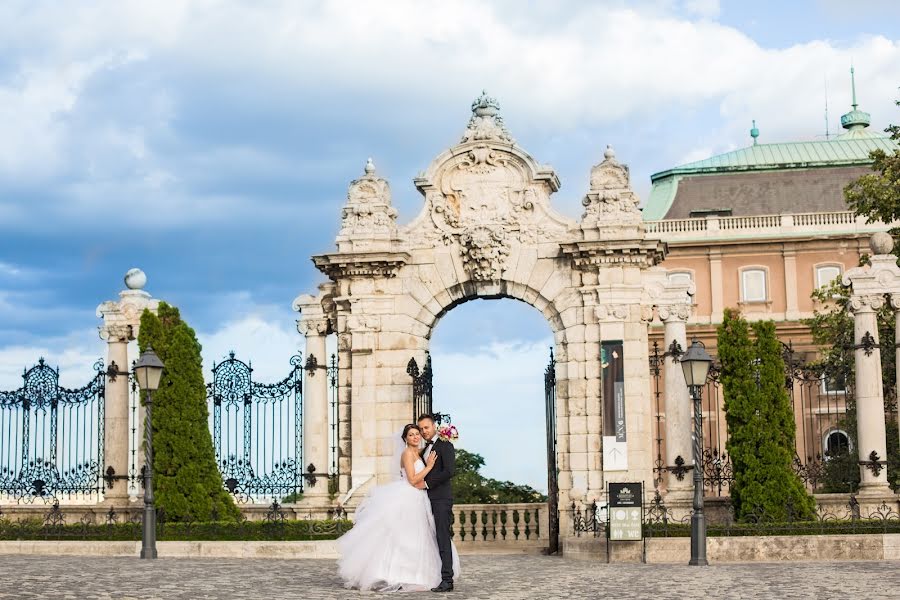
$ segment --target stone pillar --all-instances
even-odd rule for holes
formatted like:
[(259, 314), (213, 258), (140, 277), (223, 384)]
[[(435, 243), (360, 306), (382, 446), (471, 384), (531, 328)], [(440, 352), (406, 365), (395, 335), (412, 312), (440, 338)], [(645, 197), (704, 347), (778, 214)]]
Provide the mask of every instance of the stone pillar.
[(108, 476), (105, 489), (105, 501), (116, 504), (124, 504), (128, 502), (128, 479), (130, 464), (130, 444), (129, 411), (128, 342), (132, 335), (132, 326), (111, 324), (100, 327), (100, 338), (107, 341), (107, 374), (105, 401), (104, 442), (105, 466), (104, 475)]
[(710, 284), (711, 296), (711, 323), (722, 323), (724, 311), (724, 293), (725, 285), (723, 277), (722, 258), (721, 250), (717, 248), (712, 248), (709, 252)]
[(665, 416), (666, 463), (668, 471), (666, 488), (668, 497), (674, 500), (686, 500), (690, 498), (692, 484), (684, 468), (692, 463), (691, 434), (692, 430), (691, 411), (691, 403), (681, 364), (677, 360), (680, 354), (687, 350), (686, 331), (686, 321), (690, 313), (690, 305), (659, 306), (659, 315), (664, 324), (665, 357), (663, 374), (665, 394), (664, 398)]
[(304, 487), (304, 495), (308, 497), (328, 495), (329, 447), (329, 409), (326, 337), (328, 330), (328, 321), (324, 318), (303, 318), (298, 323), (298, 330), (306, 336), (306, 358), (304, 378), (303, 419), (302, 425), (304, 462), (303, 469), (305, 473), (314, 473), (316, 477), (307, 481)]
[(891, 297), (891, 305), (894, 310), (895, 318), (895, 362), (896, 380), (895, 394), (899, 397), (897, 400), (898, 404), (896, 413), (898, 424), (898, 432), (900, 432), (900, 369), (896, 369), (896, 367), (900, 367), (900, 294), (893, 294)]
[(786, 308), (785, 317), (786, 320), (795, 320), (800, 317), (798, 301), (797, 276), (796, 250), (792, 247), (783, 249), (783, 260)]
[(131, 434), (129, 423), (129, 370), (132, 362), (138, 358), (128, 356), (128, 342), (135, 339), (139, 333), (140, 319), (145, 308), (155, 312), (159, 301), (151, 298), (150, 294), (143, 291), (147, 278), (140, 269), (132, 269), (124, 276), (127, 289), (119, 293), (119, 300), (105, 302), (98, 306), (96, 314), (104, 323), (99, 327), (100, 337), (108, 343), (104, 431), (104, 457), (103, 474), (112, 476), (107, 480), (112, 486), (104, 485), (105, 502), (116, 504), (123, 504), (129, 501), (128, 484), (131, 450), (130, 446)]
[(885, 300), (882, 294), (853, 295), (849, 301), (854, 317), (855, 371), (855, 397), (857, 409), (857, 446), (860, 465), (860, 493), (889, 494), (890, 490), (887, 482), (886, 455), (886, 434), (882, 374), (876, 313)]

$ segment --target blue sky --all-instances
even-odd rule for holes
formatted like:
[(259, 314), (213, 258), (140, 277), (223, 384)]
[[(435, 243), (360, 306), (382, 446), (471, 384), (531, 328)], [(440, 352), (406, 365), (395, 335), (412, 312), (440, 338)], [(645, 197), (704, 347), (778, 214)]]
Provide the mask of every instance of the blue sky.
[[(832, 132), (849, 105), (848, 65), (855, 63), (860, 101), (878, 129), (900, 119), (893, 102), (900, 94), (900, 4), (887, 0), (846, 4), (829, 0), (755, 3), (706, 0), (627, 2), (418, 2), (222, 2), (5, 2), (0, 5), (0, 388), (16, 387), (21, 369), (43, 354), (76, 384), (103, 348), (96, 336), (95, 305), (116, 296), (125, 270), (137, 265), (149, 274), (148, 291), (181, 307), (201, 336), (210, 361), (232, 348), (253, 361), (259, 375), (280, 375), (300, 341), (293, 329), (292, 299), (321, 281), (308, 256), (331, 249), (347, 187), (370, 155), (390, 182), (401, 221), (412, 220), (422, 203), (410, 180), (463, 131), (473, 98), (484, 88), (500, 100), (507, 125), (522, 147), (559, 173), (563, 187), (553, 200), (561, 212), (577, 218), (591, 165), (599, 161), (607, 143), (631, 166), (636, 191), (646, 198), (650, 173), (747, 144), (750, 121), (756, 118), (763, 143), (823, 136), (826, 80)], [(487, 455), (489, 474), (542, 484), (543, 455), (539, 448), (527, 457), (509, 458), (467, 399), (497, 396), (493, 416), (543, 440), (541, 380), (550, 331), (528, 307), (505, 301), (465, 304), (438, 325), (434, 340), (439, 389), (472, 448)], [(463, 386), (472, 356), (498, 377)]]

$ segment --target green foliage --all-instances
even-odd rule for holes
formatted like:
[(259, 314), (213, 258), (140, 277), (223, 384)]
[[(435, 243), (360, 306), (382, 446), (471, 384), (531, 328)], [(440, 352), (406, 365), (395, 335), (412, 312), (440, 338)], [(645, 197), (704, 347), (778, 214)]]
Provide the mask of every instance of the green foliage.
[[(281, 520), (275, 521), (239, 521), (158, 523), (157, 536), (160, 541), (187, 541), (191, 540), (228, 541), (263, 541), (276, 540), (283, 541), (327, 540), (336, 539), (352, 527), (352, 522), (345, 520)], [(108, 524), (91, 524), (83, 523), (48, 525), (36, 520), (13, 522), (0, 519), (0, 540), (81, 540), (136, 541), (141, 539), (141, 522), (120, 522)]]
[[(849, 184), (844, 191), (845, 197), (849, 206), (856, 214), (867, 217), (869, 222), (880, 221), (887, 223), (900, 220), (900, 149), (889, 154), (881, 150), (875, 150), (869, 154), (873, 160), (872, 173), (864, 175)], [(891, 125), (885, 130), (895, 142), (900, 143), (900, 125)], [(895, 228), (890, 231), (895, 240), (900, 234), (900, 229)], [(894, 253), (900, 252), (900, 247), (895, 244)], [(900, 107), (900, 100), (895, 103)]]
[[(813, 317), (803, 322), (810, 328), (813, 341), (819, 348), (820, 358), (813, 366), (818, 371), (845, 381), (847, 412), (835, 425), (849, 434), (853, 450), (845, 451), (826, 457), (825, 472), (822, 482), (822, 491), (827, 493), (856, 492), (860, 479), (856, 449), (856, 408), (853, 396), (855, 384), (854, 357), (854, 327), (853, 318), (848, 309), (850, 290), (837, 279), (829, 285), (814, 291), (811, 296), (816, 306)], [(881, 351), (882, 379), (886, 405), (894, 407), (886, 413), (888, 479), (893, 490), (900, 490), (900, 442), (898, 438), (896, 418), (896, 357), (893, 351)], [(879, 341), (893, 340), (895, 335), (895, 315), (890, 303), (886, 302), (876, 313)], [(863, 256), (859, 264), (868, 264), (868, 256)]]
[(303, 497), (303, 492), (296, 491), (283, 497), (280, 504), (285, 504), (296, 503), (301, 501)]
[(494, 504), (540, 502), (546, 502), (548, 497), (526, 485), (520, 485), (507, 481), (500, 481), (484, 477), (479, 470), (485, 466), (485, 460), (481, 455), (461, 449), (456, 449), (456, 474), (451, 480), (455, 504)]
[(775, 324), (770, 321), (753, 323), (752, 329), (755, 339), (751, 340), (750, 327), (737, 311), (727, 309), (718, 332), (718, 349), (729, 436), (727, 448), (731, 458), (734, 475), (731, 496), (737, 520), (743, 520), (761, 511), (777, 520), (787, 520), (790, 506), (795, 518), (813, 518), (815, 502), (791, 468), (795, 442), (795, 426), (790, 398), (784, 384), (784, 366), (780, 343), (775, 334)]
[(159, 389), (153, 394), (153, 444), (154, 490), (157, 504), (169, 521), (206, 521), (215, 513), (225, 520), (238, 520), (239, 512), (231, 497), (224, 489), (222, 479), (216, 463), (209, 425), (205, 386), (202, 373), (201, 347), (193, 330), (181, 318), (178, 309), (165, 303), (159, 303), (158, 316), (145, 309), (142, 317), (138, 342), (141, 350), (152, 347), (165, 365)]

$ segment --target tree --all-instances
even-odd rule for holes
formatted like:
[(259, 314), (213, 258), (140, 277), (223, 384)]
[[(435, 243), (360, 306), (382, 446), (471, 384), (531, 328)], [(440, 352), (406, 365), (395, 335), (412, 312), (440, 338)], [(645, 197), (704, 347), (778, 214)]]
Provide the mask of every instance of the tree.
[(159, 303), (158, 316), (147, 310), (143, 312), (138, 342), (142, 352), (151, 346), (165, 364), (159, 388), (153, 395), (153, 451), (154, 489), (158, 507), (162, 509), (168, 521), (209, 521), (214, 514), (225, 521), (239, 518), (239, 511), (230, 495), (225, 491), (220, 473), (217, 467), (209, 428), (205, 386), (202, 373), (201, 347), (193, 330), (181, 318), (178, 309), (165, 303)]
[[(880, 149), (871, 152), (870, 156), (873, 160), (872, 168), (873, 172), (862, 176), (848, 185), (844, 191), (848, 206), (858, 215), (867, 217), (868, 221), (881, 221), (885, 223), (900, 221), (900, 147), (890, 154)], [(885, 131), (890, 134), (890, 138), (900, 145), (900, 125), (890, 125)], [(893, 228), (890, 233), (896, 240), (900, 234), (900, 228)], [(900, 252), (900, 246), (895, 244), (894, 253)], [(900, 107), (900, 100), (895, 103)]]
[(456, 475), (451, 479), (454, 498), (455, 502), (461, 504), (495, 504), (537, 502), (547, 502), (547, 497), (529, 486), (517, 484), (507, 481), (500, 481), (484, 477), (479, 470), (485, 466), (485, 460), (481, 455), (469, 452), (463, 449), (456, 449)]
[(740, 520), (763, 516), (776, 520), (813, 518), (815, 501), (806, 491), (802, 482), (792, 469), (795, 441), (795, 426), (790, 398), (784, 384), (785, 374), (781, 345), (775, 334), (775, 324), (771, 321), (755, 322), (751, 328), (755, 339), (751, 339), (750, 327), (737, 311), (727, 309), (718, 332), (718, 348), (729, 438), (726, 446), (731, 457), (734, 479), (731, 489), (731, 498), (736, 517)]
[[(849, 434), (852, 448), (846, 448), (826, 457), (822, 491), (827, 493), (856, 492), (860, 481), (856, 440), (856, 408), (853, 396), (855, 384), (854, 355), (854, 327), (853, 318), (848, 309), (851, 289), (842, 285), (838, 278), (828, 285), (813, 291), (812, 298), (817, 306), (812, 318), (803, 321), (811, 330), (813, 342), (819, 347), (820, 357), (812, 366), (824, 376), (844, 382), (846, 411), (836, 426)], [(891, 486), (896, 492), (900, 487), (900, 441), (897, 422), (896, 365), (895, 353), (887, 345), (886, 350), (881, 352), (882, 380), (886, 404), (889, 408), (886, 415), (888, 478)], [(889, 303), (885, 303), (877, 313), (879, 341), (893, 340), (895, 333), (895, 314)], [(869, 258), (864, 255), (859, 264), (866, 264)]]

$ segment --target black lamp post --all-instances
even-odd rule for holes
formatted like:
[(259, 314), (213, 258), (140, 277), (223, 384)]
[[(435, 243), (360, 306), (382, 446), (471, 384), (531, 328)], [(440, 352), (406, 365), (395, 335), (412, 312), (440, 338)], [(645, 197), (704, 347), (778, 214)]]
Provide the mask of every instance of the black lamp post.
[(158, 389), (164, 364), (149, 346), (134, 364), (133, 369), (139, 388), (146, 392), (144, 433), (145, 441), (145, 464), (143, 468), (144, 506), (144, 511), (142, 533), (142, 545), (140, 559), (157, 559), (156, 538), (156, 513), (154, 502), (152, 478), (153, 466), (152, 421), (152, 392)]
[(702, 436), (702, 427), (701, 388), (706, 382), (712, 359), (701, 342), (695, 339), (688, 350), (680, 358), (685, 380), (690, 392), (694, 408), (694, 430), (692, 438), (693, 462), (693, 482), (694, 486), (693, 503), (693, 511), (691, 519), (691, 557), (688, 565), (697, 566), (708, 566), (706, 555), (706, 523), (703, 511)]

